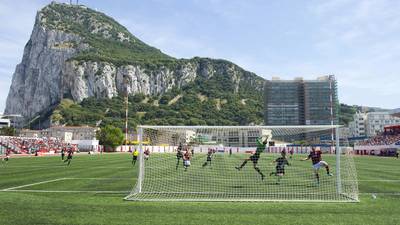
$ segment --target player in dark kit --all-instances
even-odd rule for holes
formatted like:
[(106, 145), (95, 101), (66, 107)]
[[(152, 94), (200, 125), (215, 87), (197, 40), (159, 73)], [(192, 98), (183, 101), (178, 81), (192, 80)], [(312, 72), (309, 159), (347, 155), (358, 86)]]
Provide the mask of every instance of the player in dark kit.
[(244, 160), (242, 164), (238, 167), (234, 167), (238, 170), (241, 170), (247, 163), (248, 161), (252, 161), (254, 169), (261, 175), (261, 179), (264, 180), (265, 176), (257, 166), (260, 155), (265, 149), (267, 144), (268, 138), (268, 136), (265, 136), (263, 142), (262, 138), (257, 138), (256, 143), (257, 143), (257, 147), (256, 152), (247, 159)]
[(205, 161), (202, 166), (203, 167), (204, 167), (208, 165), (210, 165), (211, 168), (211, 166), (213, 151), (210, 149), (209, 148), (207, 155), (206, 163)]
[(281, 157), (280, 157), (273, 161), (273, 163), (276, 163), (276, 171), (270, 173), (270, 176), (274, 175), (277, 176), (277, 180), (276, 184), (280, 184), (280, 181), (283, 176), (284, 176), (285, 172), (285, 165), (291, 166), (286, 158), (286, 152), (284, 151), (281, 152)]
[(290, 155), (290, 159), (292, 159), (294, 152), (293, 148), (289, 151)]
[(180, 161), (180, 159), (184, 158), (183, 157), (182, 149), (183, 149), (181, 142), (180, 144), (179, 142), (179, 145), (177, 149), (176, 158), (177, 158), (176, 169), (177, 171)]
[(5, 155), (2, 160), (3, 160), (3, 163), (8, 164), (9, 158), (10, 158), (9, 153), (9, 152), (10, 151), (6, 150)]
[(61, 160), (64, 161), (65, 153), (65, 147), (63, 147), (61, 151)]
[(321, 152), (320, 150), (316, 150), (313, 146), (307, 158), (301, 159), (301, 161), (304, 161), (310, 159), (312, 160), (313, 167), (316, 179), (317, 179), (317, 184), (318, 186), (320, 182), (319, 175), (318, 170), (319, 172), (320, 167), (322, 167), (322, 166), (326, 168), (327, 175), (329, 176), (333, 176), (329, 171), (329, 166), (327, 162), (323, 161), (322, 162)]
[(69, 166), (72, 160), (73, 150), (71, 149), (70, 148), (67, 152), (67, 159), (63, 161), (65, 162), (63, 163), (68, 162), (67, 166), (68, 165)]

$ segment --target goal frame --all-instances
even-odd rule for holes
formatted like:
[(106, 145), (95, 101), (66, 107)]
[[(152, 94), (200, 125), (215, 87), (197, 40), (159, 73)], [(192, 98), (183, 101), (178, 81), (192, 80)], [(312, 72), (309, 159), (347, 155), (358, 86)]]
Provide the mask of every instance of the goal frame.
[[(137, 181), (131, 193), (123, 199), (125, 200), (134, 201), (171, 201), (208, 202), (235, 202), (233, 201), (242, 202), (359, 202), (358, 196), (355, 198), (348, 196), (342, 192), (341, 173), (340, 169), (342, 152), (340, 146), (340, 132), (339, 128), (343, 125), (309, 125), (275, 126), (174, 126), (166, 125), (168, 126), (156, 125), (137, 125), (138, 133), (139, 164), (139, 169)], [(158, 129), (156, 128), (173, 129), (299, 129), (332, 130), (332, 134), (336, 137), (334, 141), (335, 148), (336, 178), (336, 189), (337, 193), (347, 198), (349, 201), (337, 200), (328, 200), (298, 199), (282, 199), (278, 200), (274, 199), (196, 199), (132, 199), (131, 197), (142, 192), (142, 187), (145, 171), (144, 162), (143, 133), (144, 129)], [(358, 184), (356, 179), (355, 181), (357, 190), (358, 190)]]

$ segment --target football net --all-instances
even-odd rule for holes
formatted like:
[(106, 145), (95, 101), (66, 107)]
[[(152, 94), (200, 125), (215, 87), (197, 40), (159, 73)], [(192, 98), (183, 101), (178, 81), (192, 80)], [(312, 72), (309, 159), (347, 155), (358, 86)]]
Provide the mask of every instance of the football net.
[[(139, 126), (138, 131), (139, 167), (137, 181), (132, 191), (125, 199), (140, 201), (310, 201), (333, 202), (358, 202), (358, 189), (355, 166), (352, 156), (352, 149), (348, 147), (340, 147), (339, 126), (320, 125), (322, 126)], [(324, 163), (314, 166), (311, 159), (303, 161), (308, 155), (312, 147), (322, 153), (322, 160), (329, 165), (329, 175)]]

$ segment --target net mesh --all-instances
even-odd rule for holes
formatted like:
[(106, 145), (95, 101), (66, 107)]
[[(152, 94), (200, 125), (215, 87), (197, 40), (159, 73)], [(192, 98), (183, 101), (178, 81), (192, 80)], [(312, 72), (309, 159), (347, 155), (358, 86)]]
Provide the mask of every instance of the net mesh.
[[(258, 126), (240, 127), (215, 127), (199, 126), (195, 127), (181, 126), (141, 126), (139, 130), (139, 173), (135, 187), (125, 200), (152, 201), (316, 201), (353, 202), (358, 201), (358, 191), (356, 173), (351, 148), (341, 148), (336, 155), (331, 138), (332, 131), (338, 131), (337, 127), (327, 126), (301, 126), (279, 127)], [(317, 150), (322, 152), (322, 159), (329, 167), (329, 176), (325, 164), (320, 163), (320, 168), (316, 170), (311, 160), (303, 161), (308, 156), (312, 144)], [(266, 143), (266, 147), (258, 144), (257, 141)], [(282, 151), (286, 153), (283, 158)], [(318, 178), (315, 173), (317, 170)]]

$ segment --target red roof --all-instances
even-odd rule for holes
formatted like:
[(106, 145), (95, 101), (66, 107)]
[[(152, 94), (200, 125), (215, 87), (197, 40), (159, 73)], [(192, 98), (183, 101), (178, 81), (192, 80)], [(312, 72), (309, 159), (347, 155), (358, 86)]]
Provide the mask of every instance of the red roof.
[(398, 125), (389, 125), (384, 127), (384, 129), (400, 129), (400, 124)]

